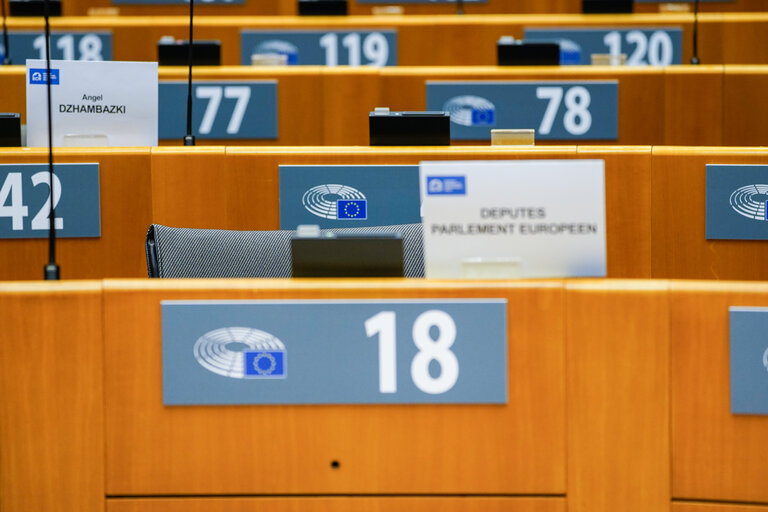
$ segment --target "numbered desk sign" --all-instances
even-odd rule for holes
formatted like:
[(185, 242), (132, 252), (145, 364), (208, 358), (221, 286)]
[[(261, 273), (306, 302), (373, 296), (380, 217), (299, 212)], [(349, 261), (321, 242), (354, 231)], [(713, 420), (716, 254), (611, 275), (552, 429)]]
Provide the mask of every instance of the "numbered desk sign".
[(534, 160), (530, 161), (494, 161), (422, 162), (420, 168), (424, 238), (425, 274), (427, 278), (483, 278), (602, 277), (606, 275), (606, 247), (604, 177), (604, 162), (600, 160)]
[(768, 240), (768, 165), (717, 165), (707, 164), (706, 169), (706, 239), (753, 240)]
[(768, 415), (768, 339), (765, 334), (768, 330), (768, 308), (762, 307), (729, 307), (730, 333), (730, 360), (731, 410), (733, 414), (753, 414)]
[[(390, 5), (413, 4), (457, 4), (457, 0), (397, 0), (393, 1), (387, 0), (356, 0), (358, 4), (385, 4)], [(461, 0), (465, 4), (482, 4), (487, 3), (487, 0)]]
[(242, 30), (241, 35), (241, 65), (250, 65), (252, 54), (277, 54), (286, 55), (288, 65), (318, 65), (335, 66), (339, 65), (358, 66), (393, 66), (397, 64), (397, 32), (391, 29), (383, 30), (285, 30), (279, 31), (257, 30)]
[(164, 405), (288, 404), (467, 403), (507, 403), (506, 300), (500, 299), (428, 300), (359, 300), (343, 301), (321, 300), (285, 301), (162, 301), (163, 391)]
[(373, 226), (414, 223), (421, 223), (419, 188), (419, 166), (395, 165), (371, 165), (303, 166), (281, 165), (279, 169), (280, 229), (294, 229), (301, 224), (315, 224), (323, 228)]
[[(237, 81), (217, 82), (197, 81), (193, 82), (193, 135), (202, 139), (278, 139), (277, 106), (277, 82), (273, 80), (256, 80), (254, 81)], [(186, 116), (188, 83), (184, 81), (160, 82), (160, 107), (161, 111), (159, 133), (161, 139), (182, 139), (186, 133)]]
[[(158, 68), (156, 62), (95, 62), (51, 60), (51, 108), (54, 146), (69, 146), (88, 145), (81, 142), (94, 139), (101, 142), (97, 145), (116, 146), (156, 146), (158, 141), (157, 133), (158, 105)], [(43, 147), (48, 145), (47, 85), (49, 80), (45, 60), (27, 60), (26, 76), (27, 145), (31, 147)]]
[[(68, 60), (97, 61), (112, 60), (112, 33), (108, 31), (89, 32), (81, 31), (70, 31), (66, 32), (54, 31), (51, 35), (51, 55), (53, 59)], [(13, 63), (22, 63), (29, 59), (45, 59), (45, 41), (43, 33), (33, 32), (14, 32), (8, 33), (11, 59)], [(0, 55), (5, 55), (5, 50), (0, 37)]]
[[(50, 183), (49, 168), (47, 164), (0, 164), (0, 238), (46, 238), (49, 233), (50, 201)], [(57, 237), (100, 237), (100, 206), (99, 165), (95, 163), (62, 164), (54, 164), (54, 180), (53, 197), (55, 216), (55, 226)]]
[(449, 112), (451, 120), (451, 140), (490, 140), (490, 132), (492, 128), (513, 129), (535, 129), (537, 140), (618, 140), (618, 81), (605, 81), (553, 81), (531, 82), (527, 81), (505, 82), (450, 82), (426, 81), (427, 110)]
[(525, 28), (524, 39), (534, 41), (556, 41), (567, 51), (580, 54), (580, 61), (576, 64), (591, 65), (591, 54), (627, 55), (626, 66), (668, 66), (674, 64), (682, 64), (682, 29), (678, 27), (670, 28), (634, 28), (618, 29), (574, 28), (563, 29), (557, 28)]

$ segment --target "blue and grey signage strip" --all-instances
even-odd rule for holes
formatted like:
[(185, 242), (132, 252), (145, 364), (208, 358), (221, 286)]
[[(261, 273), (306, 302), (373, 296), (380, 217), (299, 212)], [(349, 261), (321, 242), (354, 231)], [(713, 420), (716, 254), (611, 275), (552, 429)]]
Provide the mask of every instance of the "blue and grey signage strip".
[[(48, 164), (0, 164), (0, 238), (47, 238), (49, 231), (50, 201), (51, 190)], [(99, 163), (86, 163), (70, 164), (62, 163), (54, 165), (53, 188), (53, 200), (56, 217), (55, 222), (57, 237), (71, 238), (78, 237), (100, 237), (100, 204)]]
[(507, 402), (507, 327), (505, 299), (425, 300), (381, 300), (192, 301), (162, 301), (163, 395), (165, 405), (294, 404), (364, 404), (465, 403), (502, 404)]
[(470, 81), (464, 82), (426, 81), (427, 110), (448, 111), (451, 118), (451, 139), (456, 140), (490, 140), (490, 130), (494, 128), (509, 129), (535, 129), (537, 140), (618, 140), (618, 103), (619, 85), (617, 80), (600, 81)]
[(768, 415), (768, 339), (765, 334), (768, 330), (768, 307), (729, 307), (731, 410), (733, 414)]
[(368, 29), (346, 30), (296, 30), (275, 31), (265, 30), (241, 30), (241, 65), (250, 65), (253, 54), (277, 54), (286, 55), (288, 65), (365, 66), (397, 66), (397, 31), (393, 29), (372, 30)]
[[(51, 36), (51, 60), (112, 61), (113, 55), (112, 31), (97, 31), (93, 32), (77, 31), (52, 31)], [(28, 59), (45, 59), (45, 41), (43, 32), (31, 32), (13, 31), (8, 33), (10, 50), (10, 58), (14, 64), (22, 64)], [(0, 55), (5, 55), (5, 50), (0, 37)]]
[(768, 165), (727, 165), (707, 164), (706, 169), (706, 239), (751, 240), (768, 240)]
[(293, 229), (302, 224), (315, 224), (323, 228), (374, 226), (415, 223), (421, 222), (419, 189), (419, 167), (404, 165), (363, 165), (305, 166), (281, 165), (279, 169), (280, 229)]
[[(203, 139), (278, 139), (278, 129), (277, 80), (253, 80), (249, 81), (196, 81), (193, 85), (193, 136)], [(159, 139), (173, 139), (182, 138), (186, 132), (186, 115), (187, 81), (164, 81), (159, 83)]]

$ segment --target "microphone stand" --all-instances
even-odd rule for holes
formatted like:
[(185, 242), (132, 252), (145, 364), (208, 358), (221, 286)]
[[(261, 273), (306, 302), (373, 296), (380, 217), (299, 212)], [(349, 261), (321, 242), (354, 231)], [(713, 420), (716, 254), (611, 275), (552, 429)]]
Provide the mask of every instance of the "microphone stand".
[(51, 87), (50, 40), (49, 13), (49, 0), (44, 0), (45, 38), (46, 70), (47, 74), (46, 78), (48, 126), (49, 170), (49, 202), (50, 206), (49, 221), (49, 262), (44, 268), (44, 280), (60, 280), (60, 269), (56, 262), (56, 242), (54, 196), (54, 184), (52, 138)]
[(693, 55), (690, 63), (693, 65), (699, 65), (700, 61), (698, 55), (698, 20), (699, 0), (694, 0), (694, 14), (693, 37)]
[(193, 14), (194, 0), (190, 0), (190, 17), (189, 30), (188, 53), (188, 65), (189, 69), (188, 74), (188, 87), (187, 110), (187, 120), (186, 134), (184, 137), (183, 142), (184, 146), (195, 146), (195, 138), (192, 131), (192, 78), (193, 56)]
[(10, 52), (8, 38), (8, 34), (6, 20), (6, 15), (5, 0), (0, 0), (0, 6), (2, 9), (2, 19), (3, 41), (4, 52), (2, 64), (5, 65), (10, 65), (11, 63)]

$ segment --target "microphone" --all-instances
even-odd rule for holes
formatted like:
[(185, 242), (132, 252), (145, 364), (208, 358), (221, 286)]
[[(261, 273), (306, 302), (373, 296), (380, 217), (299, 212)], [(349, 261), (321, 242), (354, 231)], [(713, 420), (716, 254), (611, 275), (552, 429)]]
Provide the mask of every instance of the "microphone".
[(195, 138), (192, 132), (192, 77), (193, 55), (194, 40), (193, 39), (193, 14), (194, 0), (189, 0), (190, 4), (189, 36), (188, 53), (188, 89), (187, 108), (186, 131), (183, 141), (184, 146), (195, 146)]
[(693, 65), (699, 65), (700, 61), (698, 55), (698, 18), (699, 0), (694, 0), (694, 14), (693, 37), (693, 55), (690, 62)]
[(4, 52), (2, 64), (5, 65), (10, 65), (11, 63), (10, 52), (8, 38), (8, 34), (6, 20), (6, 15), (5, 0), (0, 0), (0, 6), (2, 9), (2, 18), (3, 40), (3, 44)]
[(49, 6), (49, 0), (44, 0), (45, 40), (46, 70), (47, 74), (46, 79), (48, 124), (49, 172), (49, 202), (50, 206), (49, 221), (49, 262), (44, 268), (44, 280), (60, 280), (60, 269), (56, 262), (56, 241), (55, 222), (54, 193), (53, 189), (55, 182), (53, 174), (52, 128), (51, 99), (51, 80), (50, 47)]
[(463, 0), (456, 0), (456, 6), (457, 10), (456, 14), (460, 15), (464, 13), (463, 10)]

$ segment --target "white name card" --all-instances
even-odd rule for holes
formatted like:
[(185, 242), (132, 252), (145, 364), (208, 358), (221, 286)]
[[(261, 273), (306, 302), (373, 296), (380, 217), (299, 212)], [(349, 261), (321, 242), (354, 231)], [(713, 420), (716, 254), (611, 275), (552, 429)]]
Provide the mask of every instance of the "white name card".
[[(158, 142), (158, 71), (157, 62), (75, 61), (52, 60), (50, 73), (53, 146), (156, 146)], [(26, 92), (27, 124), (27, 145), (31, 147), (43, 147), (48, 145), (47, 88), (48, 77), (45, 60), (27, 60)]]
[(493, 161), (421, 162), (420, 179), (424, 232), (425, 272), (427, 278), (482, 278), (601, 277), (606, 275), (606, 255), (604, 165), (603, 160), (535, 160), (531, 161)]

